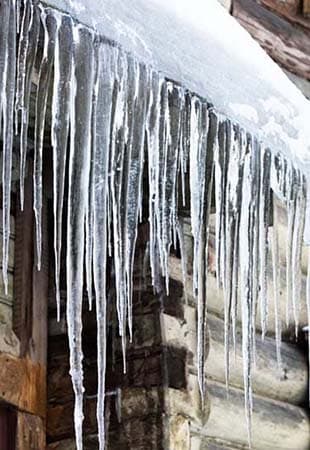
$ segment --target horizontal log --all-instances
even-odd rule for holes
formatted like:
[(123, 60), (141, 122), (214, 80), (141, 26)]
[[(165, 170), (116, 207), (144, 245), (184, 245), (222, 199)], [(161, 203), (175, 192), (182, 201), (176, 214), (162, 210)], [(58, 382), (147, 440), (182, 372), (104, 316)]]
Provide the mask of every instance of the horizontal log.
[[(286, 450), (308, 450), (310, 443), (310, 426), (308, 416), (306, 412), (300, 408), (290, 405), (255, 396), (254, 403), (252, 430), (253, 447), (257, 450), (273, 450), (277, 449)], [(244, 410), (244, 398), (242, 390), (232, 389), (228, 399), (226, 390), (224, 385), (220, 383), (208, 382), (208, 389), (211, 403), (210, 414), (206, 427), (198, 428), (192, 424), (193, 431), (202, 437), (215, 439), (219, 438), (223, 441), (235, 443), (235, 447), (242, 446), (247, 448), (248, 442), (247, 431)]]
[(310, 79), (310, 56), (309, 52), (310, 40), (309, 34), (302, 30), (297, 28), (292, 24), (280, 17), (275, 13), (267, 9), (254, 0), (234, 0), (233, 15), (249, 32), (269, 54), (273, 59), (286, 69), (307, 79)]
[(204, 437), (203, 440), (203, 445), (202, 443), (202, 439), (200, 435), (198, 434), (193, 433), (191, 437), (191, 443), (190, 450), (200, 450), (205, 448), (208, 450), (240, 450), (240, 446), (239, 448), (235, 447), (233, 443), (229, 442), (223, 442), (219, 439), (208, 439)]
[(46, 369), (41, 365), (32, 363), (29, 359), (25, 358), (21, 359), (5, 353), (0, 353), (0, 400), (15, 406), (21, 410), (38, 416), (45, 417), (46, 413)]
[[(276, 355), (276, 344), (274, 339), (268, 337), (262, 342), (261, 337), (257, 335), (256, 351), (256, 366), (253, 370), (253, 390), (260, 395), (294, 404), (300, 404), (306, 399), (308, 383), (308, 367), (305, 355), (294, 344), (282, 343), (282, 367), (278, 367)], [(185, 319), (181, 321), (167, 314), (163, 314), (163, 328), (165, 332), (166, 345), (185, 347), (193, 357), (190, 361), (195, 372), (196, 366), (196, 312), (193, 306), (185, 305)], [(208, 320), (208, 326), (210, 335), (208, 345), (209, 352), (206, 361), (206, 373), (208, 378), (225, 383), (224, 321), (209, 313)], [(230, 367), (230, 385), (239, 388), (243, 388), (243, 372), (242, 343), (239, 329), (237, 335), (236, 358), (231, 350)]]
[[(224, 312), (223, 291), (218, 289), (216, 278), (214, 272), (209, 272), (208, 277), (208, 310), (216, 315), (220, 317), (224, 317)], [(286, 326), (286, 311), (287, 295), (286, 286), (285, 269), (283, 266), (281, 270), (279, 300), (279, 316), (281, 320), (284, 333), (291, 333), (294, 327), (292, 313), (290, 316), (290, 323), (288, 329)], [(269, 265), (268, 284), (268, 301), (269, 305), (268, 326), (268, 332), (271, 336), (275, 334), (275, 310), (273, 298), (273, 282), (272, 277), (271, 268)], [(306, 276), (302, 275), (302, 282), (299, 322), (300, 327), (306, 326), (308, 322), (306, 300)], [(171, 255), (169, 263), (169, 269), (170, 277), (181, 282), (183, 279), (181, 263), (181, 260)], [(191, 303), (195, 304), (195, 300), (193, 298), (193, 282), (192, 275), (188, 273), (186, 283), (186, 291), (188, 299)], [(260, 315), (258, 312), (256, 320), (256, 328), (261, 331), (261, 322)], [(238, 316), (238, 321), (241, 322), (241, 312), (239, 307)], [(211, 258), (214, 258), (214, 248), (211, 247)]]
[[(256, 365), (253, 369), (252, 379), (254, 392), (263, 396), (297, 405), (303, 403), (307, 397), (308, 379), (308, 367), (305, 355), (302, 352), (297, 346), (285, 343), (282, 343), (282, 366), (279, 368), (276, 356), (276, 345), (275, 340), (271, 338), (266, 338), (263, 343), (260, 336), (257, 336), (256, 349)], [(217, 381), (225, 382), (225, 375), (224, 362), (225, 358), (224, 339), (224, 324), (222, 320), (210, 315), (209, 314), (208, 323), (210, 334), (210, 347), (208, 358), (206, 362), (206, 372), (208, 377)], [(243, 366), (241, 333), (238, 330), (236, 346), (236, 356), (235, 358), (232, 351), (230, 362), (230, 385), (239, 388), (243, 388)]]

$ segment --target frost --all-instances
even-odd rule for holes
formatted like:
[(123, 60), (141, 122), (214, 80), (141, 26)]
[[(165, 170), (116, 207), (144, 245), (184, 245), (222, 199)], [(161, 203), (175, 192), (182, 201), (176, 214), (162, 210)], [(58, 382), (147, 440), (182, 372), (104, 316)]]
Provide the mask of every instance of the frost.
[[(301, 260), (307, 196), (306, 181), (303, 172), (283, 155), (274, 152), (239, 125), (228, 119), (197, 94), (193, 94), (86, 27), (76, 23), (69, 16), (30, 0), (24, 2), (20, 19), (19, 2), (9, 0), (0, 5), (0, 130), (3, 143), (3, 275), (6, 285), (7, 279), (12, 158), (14, 128), (20, 139), (20, 195), (23, 208), (28, 136), (32, 133), (30, 122), (30, 98), (34, 91), (35, 112), (33, 182), (36, 231), (37, 265), (41, 265), (41, 223), (43, 188), (44, 137), (50, 131), (52, 150), (55, 275), (57, 315), (60, 319), (60, 283), (62, 244), (66, 238), (67, 318), (70, 352), (70, 369), (75, 397), (74, 423), (78, 450), (83, 449), (83, 395), (82, 306), (85, 287), (89, 298), (89, 308), (95, 301), (97, 323), (98, 375), (97, 418), (100, 450), (105, 449), (105, 386), (108, 307), (113, 297), (107, 293), (107, 276), (108, 256), (113, 258), (118, 329), (122, 342), (124, 366), (126, 372), (126, 340), (132, 339), (133, 319), (132, 305), (134, 260), (139, 220), (148, 215), (149, 240), (143, 266), (149, 258), (153, 285), (156, 292), (169, 291), (168, 261), (171, 248), (180, 246), (184, 283), (186, 283), (187, 259), (182, 226), (183, 215), (190, 211), (194, 253), (193, 266), (193, 294), (197, 303), (197, 358), (198, 380), (203, 403), (206, 393), (205, 374), (208, 290), (209, 222), (211, 211), (215, 205), (216, 227), (216, 270), (218, 287), (223, 290), (225, 323), (225, 369), (227, 389), (229, 385), (230, 352), (231, 342), (235, 346), (238, 309), (241, 309), (246, 419), (250, 443), (253, 401), (251, 375), (255, 357), (257, 310), (259, 306), (263, 339), (267, 332), (268, 313), (267, 265), (270, 239), (273, 265), (275, 323), (278, 361), (281, 362), (281, 318), (279, 312), (279, 255), (277, 202), (282, 201), (288, 212), (287, 263), (287, 323), (292, 315), (298, 332), (301, 289)], [(234, 101), (231, 106), (256, 123), (258, 112)], [(264, 106), (285, 115), (287, 110), (273, 100)], [(310, 315), (310, 277), (308, 273), (307, 294), (308, 315)], [(49, 99), (51, 103), (51, 122), (48, 118)], [(148, 193), (147, 208), (142, 200)], [(19, 26), (19, 42), (15, 42)]]

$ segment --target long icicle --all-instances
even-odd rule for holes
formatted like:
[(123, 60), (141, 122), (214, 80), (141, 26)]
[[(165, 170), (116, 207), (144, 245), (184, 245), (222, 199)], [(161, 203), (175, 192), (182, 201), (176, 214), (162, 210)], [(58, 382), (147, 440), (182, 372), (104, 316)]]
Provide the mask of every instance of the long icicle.
[(52, 114), (51, 137), (53, 152), (53, 202), (54, 224), (54, 239), (55, 273), (56, 300), (57, 308), (57, 320), (60, 321), (60, 280), (61, 258), (62, 236), (63, 213), (65, 180), (65, 176), (68, 147), (68, 140), (70, 121), (69, 115), (71, 91), (71, 83), (73, 56), (73, 42), (72, 19), (68, 16), (57, 15), (57, 30), (55, 42), (54, 69), (54, 78), (52, 104)]
[[(38, 5), (33, 5), (31, 0), (26, 3), (26, 8), (29, 3), (31, 17), (29, 26), (28, 35), (27, 34), (27, 30), (25, 30), (24, 38), (27, 44), (27, 55), (21, 54), (21, 61), (18, 61), (18, 70), (21, 71), (26, 70), (25, 73), (17, 76), (21, 78), (21, 83), (25, 83), (21, 87), (21, 103), (16, 105), (16, 109), (21, 111), (20, 149), (20, 196), (21, 208), (23, 211), (24, 203), (24, 183), (26, 172), (26, 159), (27, 155), (28, 133), (30, 106), (31, 89), (32, 85), (32, 79), (35, 66), (40, 30), (40, 11)], [(25, 56), (26, 58), (26, 62), (22, 61)]]
[(77, 26), (73, 28), (74, 44), (74, 60), (72, 76), (72, 88), (70, 117), (71, 125), (68, 206), (67, 239), (67, 318), (70, 354), (70, 370), (75, 396), (74, 419), (77, 450), (82, 450), (83, 446), (82, 432), (83, 414), (83, 388), (82, 321), (83, 279), (83, 267), (85, 243), (85, 221), (86, 203), (88, 199), (87, 191), (89, 183), (90, 146), (91, 113), (93, 85), (93, 67), (94, 63), (93, 46), (93, 34), (83, 27)]
[(115, 67), (115, 52), (110, 48), (106, 50), (102, 44), (98, 50), (97, 68), (98, 72), (95, 88), (96, 91), (93, 116), (94, 120), (93, 127), (93, 134), (94, 158), (92, 162), (93, 168), (93, 203), (94, 230), (93, 251), (93, 264), (96, 305), (97, 329), (97, 365), (98, 369), (97, 414), (99, 449), (104, 450), (105, 446), (105, 426), (104, 422), (105, 412), (105, 388), (107, 332), (107, 318), (106, 277), (107, 255), (107, 207), (108, 185), (108, 176), (110, 149), (110, 136)]
[[(16, 56), (16, 7), (15, 0), (9, 1), (9, 21), (7, 38), (8, 42), (5, 54), (4, 76), (2, 92), (0, 91), (3, 102), (2, 106), (3, 110), (3, 170), (2, 175), (3, 197), (3, 246), (2, 269), (5, 292), (6, 296), (8, 293), (8, 272), (9, 252), (10, 230), (11, 198), (12, 157), (13, 147), (14, 121), (14, 102), (16, 75), (16, 68), (15, 64)], [(0, 108), (2, 102), (0, 100)], [(1, 113), (0, 115), (0, 123), (1, 121)]]
[(43, 25), (44, 33), (44, 45), (42, 58), (39, 71), (39, 77), (36, 96), (35, 117), (34, 171), (33, 175), (34, 195), (34, 202), (33, 207), (35, 215), (36, 231), (37, 267), (39, 271), (41, 268), (42, 237), (42, 204), (43, 190), (42, 181), (43, 159), (43, 146), (45, 127), (47, 105), (48, 95), (51, 83), (55, 40), (57, 23), (54, 14), (41, 8), (41, 21)]

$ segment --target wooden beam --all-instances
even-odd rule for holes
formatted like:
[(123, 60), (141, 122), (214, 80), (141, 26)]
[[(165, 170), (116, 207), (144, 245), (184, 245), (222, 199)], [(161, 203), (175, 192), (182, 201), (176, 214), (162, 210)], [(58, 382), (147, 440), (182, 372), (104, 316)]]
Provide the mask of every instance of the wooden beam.
[(277, 14), (266, 8), (254, 0), (235, 0), (234, 5), (233, 14), (243, 27), (247, 29), (250, 33), (276, 62), (286, 69), (306, 79), (310, 79), (310, 56), (309, 52), (310, 44), (310, 35), (309, 31), (305, 31), (293, 25)]
[(310, 14), (310, 0), (303, 0), (303, 13), (305, 16), (309, 16)]
[(32, 274), (34, 262), (33, 240), (34, 232), (33, 210), (32, 205), (33, 201), (32, 188), (32, 178), (28, 176), (25, 182), (25, 198), (24, 211), (21, 211), (19, 202), (16, 209), (15, 226), (16, 233), (15, 244), (15, 261), (14, 284), (13, 324), (13, 328), (21, 343), (21, 357), (25, 357), (29, 350), (29, 346), (31, 341), (32, 323)]
[(46, 447), (45, 429), (45, 425), (43, 419), (37, 416), (22, 412), (18, 412), (17, 421), (16, 450), (44, 450)]
[(46, 371), (45, 367), (39, 364), (35, 364), (28, 358), (18, 358), (4, 353), (0, 353), (0, 400), (16, 407), (20, 410), (35, 414), (44, 418), (46, 414)]
[[(300, 0), (292, 0), (288, 1), (278, 0), (260, 0), (260, 3), (265, 6), (272, 11), (274, 11), (279, 15), (286, 19), (289, 22), (306, 30), (310, 30), (310, 21), (305, 18), (305, 12), (303, 16), (304, 9), (302, 9), (300, 4)], [(304, 0), (305, 2), (310, 0)]]

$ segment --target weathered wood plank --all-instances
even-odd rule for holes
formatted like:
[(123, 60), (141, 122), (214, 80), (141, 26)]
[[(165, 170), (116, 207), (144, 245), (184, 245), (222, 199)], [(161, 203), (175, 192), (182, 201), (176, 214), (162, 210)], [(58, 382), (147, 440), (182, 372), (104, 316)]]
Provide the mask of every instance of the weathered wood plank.
[(0, 353), (0, 400), (15, 406), (19, 409), (43, 417), (46, 415), (46, 403), (45, 384), (46, 372), (45, 367), (32, 362), (27, 358), (20, 359), (4, 353)]
[(45, 425), (43, 419), (37, 416), (22, 412), (18, 412), (17, 421), (17, 435), (16, 450), (43, 450), (46, 448), (45, 429)]
[(294, 73), (310, 80), (310, 36), (308, 32), (298, 28), (258, 3), (254, 0), (234, 0), (233, 16), (240, 22), (269, 54), (269, 55), (283, 67)]
[[(253, 424), (252, 428), (253, 446), (256, 450), (273, 450), (277, 449), (286, 450), (308, 450), (310, 443), (310, 426), (308, 416), (303, 409), (283, 403), (255, 396), (254, 401)], [(218, 383), (208, 382), (208, 390), (211, 401), (210, 415), (206, 427), (198, 428), (194, 425), (192, 427), (193, 431), (206, 439), (211, 438), (215, 439), (220, 437), (222, 441), (234, 443), (236, 447), (241, 446), (247, 448), (248, 442), (246, 424), (244, 413), (244, 400), (243, 391), (236, 389), (232, 389), (228, 399), (225, 385)]]
[(14, 280), (15, 288), (14, 295), (13, 322), (14, 326), (13, 328), (21, 343), (21, 356), (23, 357), (28, 353), (32, 330), (32, 278), (34, 259), (34, 250), (33, 237), (34, 235), (32, 201), (33, 203), (32, 190), (32, 178), (28, 176), (25, 182), (25, 200), (24, 211), (20, 211), (20, 205), (17, 205), (15, 223), (16, 236), (15, 241), (15, 275)]

